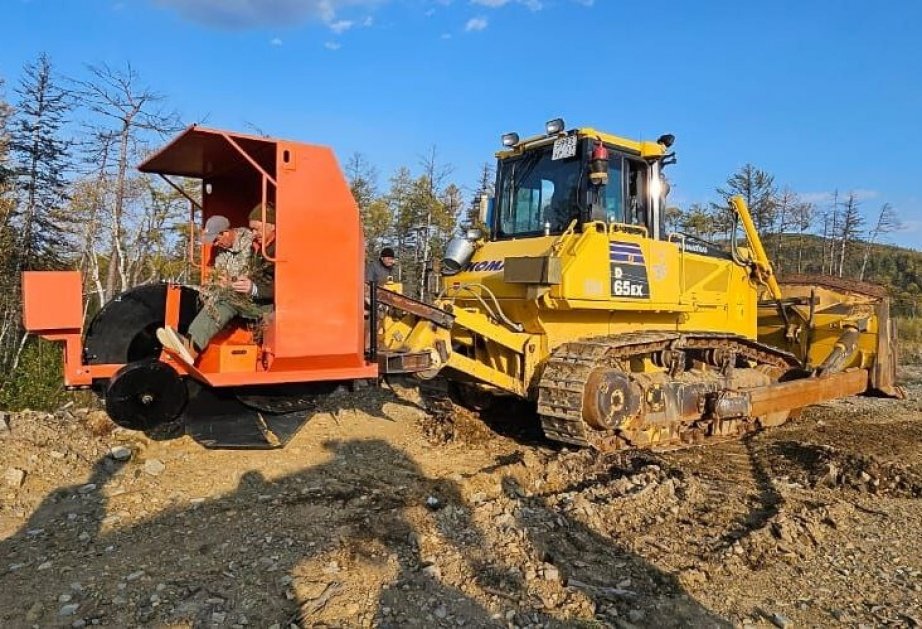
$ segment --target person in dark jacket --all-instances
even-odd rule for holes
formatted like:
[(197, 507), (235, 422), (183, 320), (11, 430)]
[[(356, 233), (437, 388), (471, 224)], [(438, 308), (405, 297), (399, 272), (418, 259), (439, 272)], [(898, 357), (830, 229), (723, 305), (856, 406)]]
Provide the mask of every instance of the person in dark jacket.
[(374, 282), (380, 285), (392, 281), (397, 281), (396, 257), (394, 251), (391, 247), (384, 247), (381, 251), (378, 259), (369, 263), (366, 267), (365, 278), (366, 282)]
[[(235, 299), (215, 299), (199, 312), (189, 326), (188, 336), (183, 336), (168, 326), (157, 329), (157, 338), (163, 346), (171, 350), (189, 364), (193, 364), (197, 357), (217, 334), (235, 317), (258, 319), (273, 308), (275, 288), (275, 267), (274, 263), (276, 228), (275, 207), (268, 202), (264, 213), (260, 203), (249, 214), (249, 227), (252, 232), (254, 252), (251, 256), (248, 271), (231, 279), (229, 286), (235, 294)], [(206, 230), (202, 240), (209, 242), (210, 235)]]

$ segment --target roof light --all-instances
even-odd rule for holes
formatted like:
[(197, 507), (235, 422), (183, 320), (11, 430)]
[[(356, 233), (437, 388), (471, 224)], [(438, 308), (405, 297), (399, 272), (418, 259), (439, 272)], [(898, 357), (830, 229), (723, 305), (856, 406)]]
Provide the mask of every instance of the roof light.
[(514, 132), (510, 133), (502, 135), (502, 142), (503, 146), (508, 147), (512, 147), (519, 143), (519, 135)]
[(663, 145), (666, 149), (670, 148), (673, 144), (675, 140), (675, 136), (671, 134), (664, 134), (658, 138), (657, 143)]
[(561, 118), (556, 118), (546, 123), (546, 131), (547, 135), (555, 135), (564, 131), (565, 127), (565, 121)]

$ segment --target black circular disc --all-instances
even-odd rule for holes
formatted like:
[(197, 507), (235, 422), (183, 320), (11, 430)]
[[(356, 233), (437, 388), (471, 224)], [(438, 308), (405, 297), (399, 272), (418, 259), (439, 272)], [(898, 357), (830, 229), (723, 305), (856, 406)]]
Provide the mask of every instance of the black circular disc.
[(184, 408), (188, 397), (186, 384), (172, 368), (158, 360), (146, 360), (130, 363), (121, 368), (110, 380), (105, 395), (106, 412), (117, 425), (133, 430), (148, 430), (177, 418)]
[[(110, 300), (89, 322), (84, 339), (84, 351), (87, 364), (123, 364), (159, 357), (162, 348), (156, 337), (156, 330), (164, 325), (167, 296), (167, 284), (158, 283), (134, 287)], [(177, 329), (180, 334), (186, 334), (189, 326), (199, 310), (199, 295), (192, 287), (182, 286), (180, 294), (179, 319)]]

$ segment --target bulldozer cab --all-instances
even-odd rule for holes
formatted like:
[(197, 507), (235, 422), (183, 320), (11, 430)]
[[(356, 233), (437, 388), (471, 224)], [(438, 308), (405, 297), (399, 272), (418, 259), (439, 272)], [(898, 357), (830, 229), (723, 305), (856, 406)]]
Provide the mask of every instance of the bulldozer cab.
[(586, 222), (601, 221), (658, 239), (665, 239), (663, 214), (666, 185), (662, 179), (660, 163), (666, 157), (663, 144), (637, 143), (587, 129), (580, 129), (571, 132), (519, 143), (498, 155), (495, 209), (490, 226), (494, 240), (499, 240), (563, 234), (575, 220), (575, 228), (578, 232)]

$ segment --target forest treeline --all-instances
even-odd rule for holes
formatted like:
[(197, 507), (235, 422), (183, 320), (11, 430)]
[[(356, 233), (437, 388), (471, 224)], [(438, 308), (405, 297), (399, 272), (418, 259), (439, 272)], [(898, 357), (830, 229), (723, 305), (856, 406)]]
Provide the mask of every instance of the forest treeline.
[[(24, 334), (21, 313), (21, 272), (29, 270), (76, 269), (82, 272), (87, 315), (93, 313), (111, 298), (138, 284), (161, 281), (196, 282), (195, 265), (190, 262), (190, 202), (159, 178), (139, 173), (135, 167), (144, 157), (185, 126), (166, 96), (147, 83), (132, 66), (88, 65), (78, 79), (60, 75), (46, 54), (25, 65), (18, 77), (0, 77), (0, 374), (0, 407), (48, 406), (58, 399), (61, 389), (59, 349)], [(727, 198), (740, 193), (748, 203), (780, 273), (823, 273), (881, 283), (892, 288), (899, 314), (915, 317), (922, 294), (922, 254), (885, 245), (889, 235), (900, 227), (897, 213), (887, 203), (875, 207), (845, 186), (822, 203), (809, 202), (776, 182), (772, 174), (747, 164), (715, 191), (715, 201), (668, 209), (668, 222), (673, 229), (716, 242), (727, 241), (733, 229)], [(397, 249), (402, 281), (409, 293), (427, 298), (436, 287), (439, 259), (451, 235), (474, 222), (480, 197), (493, 194), (493, 171), (485, 164), (475, 181), (459, 182), (448, 160), (433, 147), (423, 151), (417, 161), (383, 177), (368, 156), (355, 153), (342, 163), (363, 219), (368, 255), (373, 258), (384, 245)], [(198, 195), (194, 182), (184, 182), (188, 195)]]

